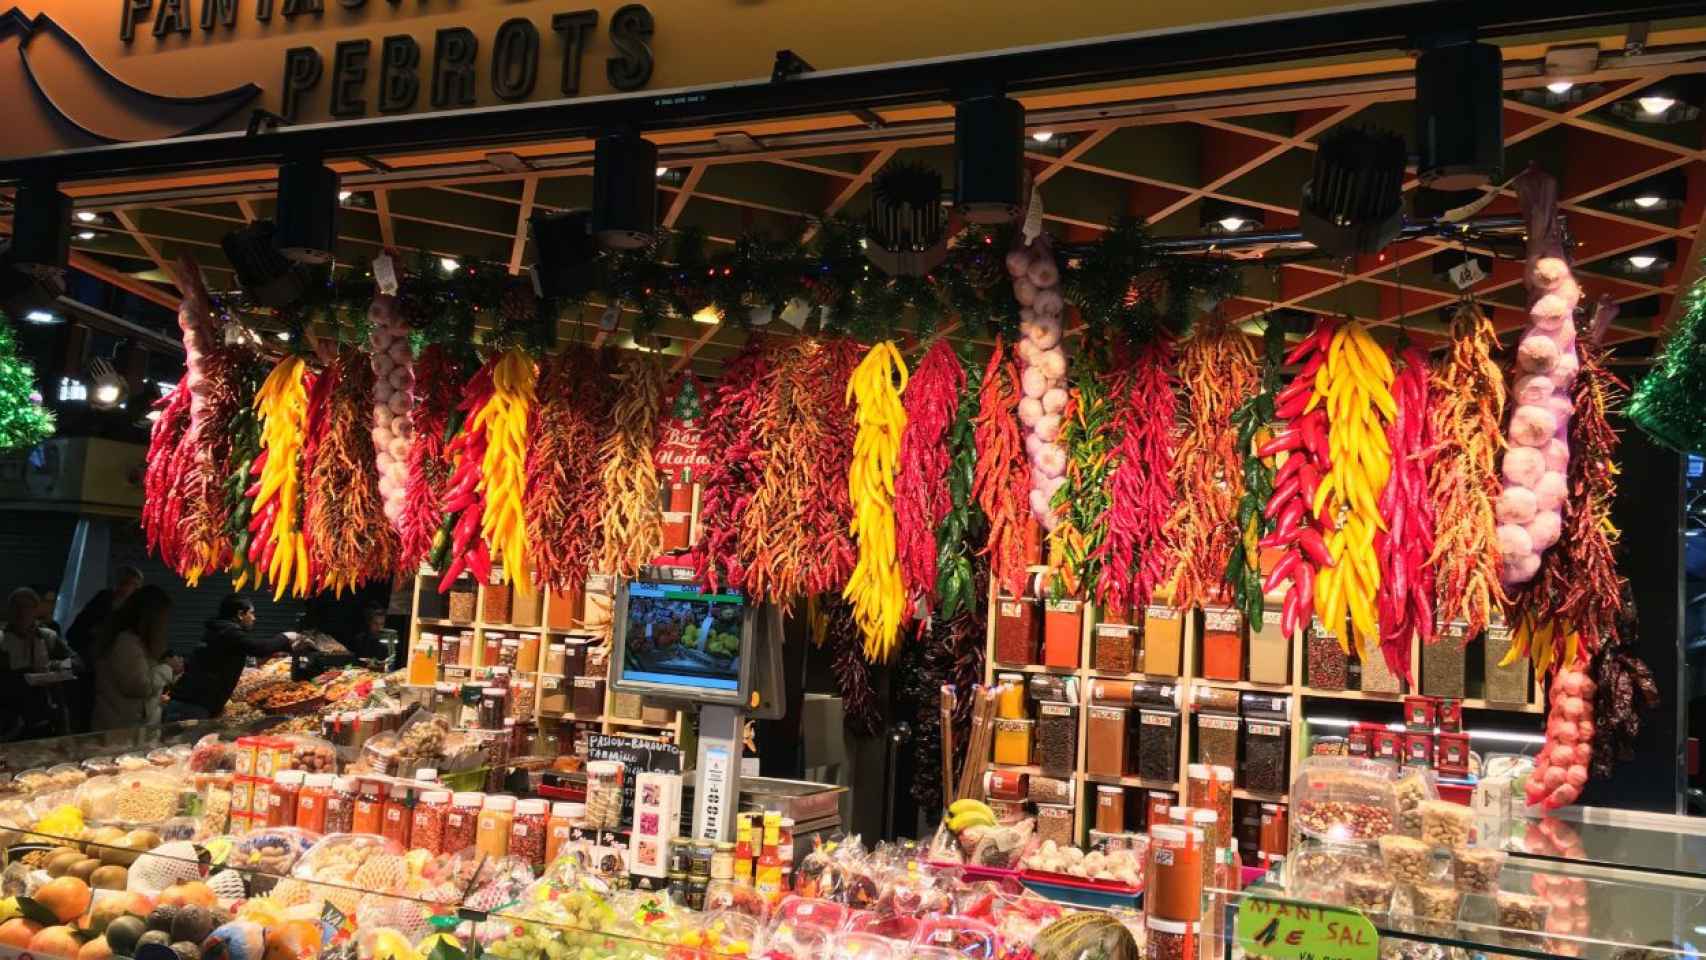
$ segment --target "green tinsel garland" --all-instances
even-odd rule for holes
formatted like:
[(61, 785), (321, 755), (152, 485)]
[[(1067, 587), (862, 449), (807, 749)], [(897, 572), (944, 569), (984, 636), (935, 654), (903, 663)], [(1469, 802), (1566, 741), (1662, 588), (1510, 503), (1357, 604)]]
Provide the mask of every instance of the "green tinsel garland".
[(1701, 281), (1688, 293), (1685, 313), (1666, 341), (1651, 370), (1637, 385), (1626, 408), (1628, 417), (1660, 444), (1684, 453), (1706, 451), (1706, 281)]
[(36, 386), (33, 365), (17, 356), (16, 334), (9, 317), (0, 311), (0, 452), (31, 448), (53, 434), (55, 425), (52, 413), (42, 407)]

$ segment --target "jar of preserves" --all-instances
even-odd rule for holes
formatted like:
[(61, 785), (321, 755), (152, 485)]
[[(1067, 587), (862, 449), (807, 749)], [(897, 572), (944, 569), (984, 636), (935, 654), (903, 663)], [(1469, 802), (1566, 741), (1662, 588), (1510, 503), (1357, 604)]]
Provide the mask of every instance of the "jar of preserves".
[(410, 842), (412, 846), (440, 854), (447, 852), (444, 848), (445, 827), (452, 800), (451, 792), (443, 790), (427, 790), (421, 794), (413, 810), (410, 832)]
[(485, 795), (478, 792), (457, 792), (452, 795), (451, 805), (447, 813), (444, 832), (441, 843), (444, 853), (456, 853), (475, 845), (479, 815)]
[(285, 770), (275, 774), (268, 798), (267, 825), (273, 827), (294, 825), (298, 797), (305, 778), (304, 772), (296, 770)]
[(536, 871), (542, 868), (546, 860), (546, 856), (549, 802), (545, 800), (531, 798), (517, 801), (511, 826), (508, 847), (509, 855), (530, 863)]
[(355, 802), (352, 828), (351, 832), (376, 835), (380, 834), (383, 826), (384, 794), (383, 786), (379, 781), (361, 781), (360, 792)]
[(489, 857), (503, 857), (509, 853), (509, 839), (515, 811), (515, 797), (500, 794), (486, 796), (477, 819), (475, 845), (479, 851)]
[(329, 773), (313, 773), (305, 776), (303, 785), (298, 795), (294, 824), (300, 828), (318, 833), (326, 832), (326, 808), (332, 792), (333, 775)]
[(406, 849), (410, 847), (410, 831), (412, 824), (413, 788), (405, 783), (396, 783), (389, 787), (383, 809), (381, 835), (397, 843)]
[(555, 863), (564, 845), (570, 840), (575, 828), (575, 819), (573, 815), (575, 804), (561, 801), (552, 804), (547, 826), (547, 834), (545, 858), (547, 863)]
[(353, 830), (355, 804), (359, 793), (358, 781), (354, 777), (337, 776), (332, 779), (332, 786), (327, 798), (325, 806), (324, 833), (347, 833)]

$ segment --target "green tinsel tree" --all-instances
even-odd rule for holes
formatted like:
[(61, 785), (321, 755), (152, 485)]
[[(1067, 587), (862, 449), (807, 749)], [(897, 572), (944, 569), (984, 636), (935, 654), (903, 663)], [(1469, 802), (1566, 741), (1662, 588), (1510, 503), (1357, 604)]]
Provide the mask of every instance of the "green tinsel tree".
[(53, 434), (54, 416), (40, 405), (40, 395), (36, 392), (35, 373), (32, 364), (17, 357), (15, 332), (9, 318), (0, 311), (0, 453), (32, 447)]
[(1663, 345), (1650, 372), (1638, 383), (1626, 408), (1629, 418), (1659, 443), (1683, 453), (1706, 451), (1706, 280), (1702, 280), (1686, 295), (1686, 311)]

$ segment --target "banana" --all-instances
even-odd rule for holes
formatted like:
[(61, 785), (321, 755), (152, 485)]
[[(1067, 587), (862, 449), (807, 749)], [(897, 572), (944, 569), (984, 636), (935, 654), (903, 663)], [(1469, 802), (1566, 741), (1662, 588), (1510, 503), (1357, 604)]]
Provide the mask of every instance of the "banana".
[(996, 822), (992, 815), (983, 811), (971, 811), (950, 817), (948, 824), (949, 829), (957, 834), (969, 828), (979, 826), (995, 826)]

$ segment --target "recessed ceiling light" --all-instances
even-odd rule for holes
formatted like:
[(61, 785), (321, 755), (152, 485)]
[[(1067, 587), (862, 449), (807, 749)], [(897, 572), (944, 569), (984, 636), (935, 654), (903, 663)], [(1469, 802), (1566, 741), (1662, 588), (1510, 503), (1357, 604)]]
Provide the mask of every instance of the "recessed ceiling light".
[(280, 341), (288, 341), (290, 338), (290, 333), (287, 331), (277, 331), (274, 337)]
[(713, 325), (720, 324), (723, 319), (722, 313), (714, 306), (706, 306), (695, 312), (692, 316), (693, 321), (700, 324)]
[(1628, 262), (1630, 266), (1637, 270), (1646, 270), (1652, 267), (1658, 260), (1656, 256), (1648, 254), (1633, 254), (1628, 257)]
[(340, 203), (348, 202), (353, 195), (353, 192), (349, 190), (339, 190), (338, 197)]
[(111, 407), (117, 405), (121, 398), (121, 389), (117, 384), (109, 382), (97, 383), (92, 392), (92, 401), (96, 406), (105, 407)]
[(1226, 232), (1235, 232), (1241, 229), (1245, 225), (1246, 221), (1242, 218), (1234, 216), (1223, 218), (1217, 222)]
[(60, 322), (60, 318), (57, 314), (44, 310), (37, 309), (28, 311), (25, 315), (25, 321), (36, 324), (54, 324)]
[(658, 166), (655, 171), (655, 175), (660, 178), (664, 176), (668, 173), (668, 168), (664, 166)]
[(440, 257), (439, 264), (442, 271), (448, 273), (454, 272), (459, 269), (460, 263), (456, 259), (449, 257)]
[(93, 240), (98, 235), (93, 231), (84, 230), (77, 233), (76, 236), (77, 240), (86, 241)]
[(162, 415), (162, 411), (156, 407), (148, 411), (145, 415), (146, 420), (151, 421), (158, 421)]
[(1033, 133), (1031, 136), (1034, 141), (1040, 143), (1049, 143), (1054, 137), (1053, 131), (1048, 130), (1040, 130)]
[(90, 223), (95, 222), (98, 218), (98, 214), (92, 211), (78, 211), (75, 216), (78, 221), (85, 223)]
[(1663, 198), (1655, 195), (1643, 195), (1633, 198), (1632, 202), (1638, 207), (1644, 209), (1650, 209), (1658, 205), (1663, 202)]
[(1552, 82), (1546, 85), (1546, 89), (1550, 92), (1556, 95), (1562, 95), (1570, 91), (1574, 85), (1573, 81), (1564, 80)]
[(1637, 102), (1645, 113), (1655, 116), (1663, 114), (1676, 104), (1676, 99), (1658, 95), (1639, 97)]

